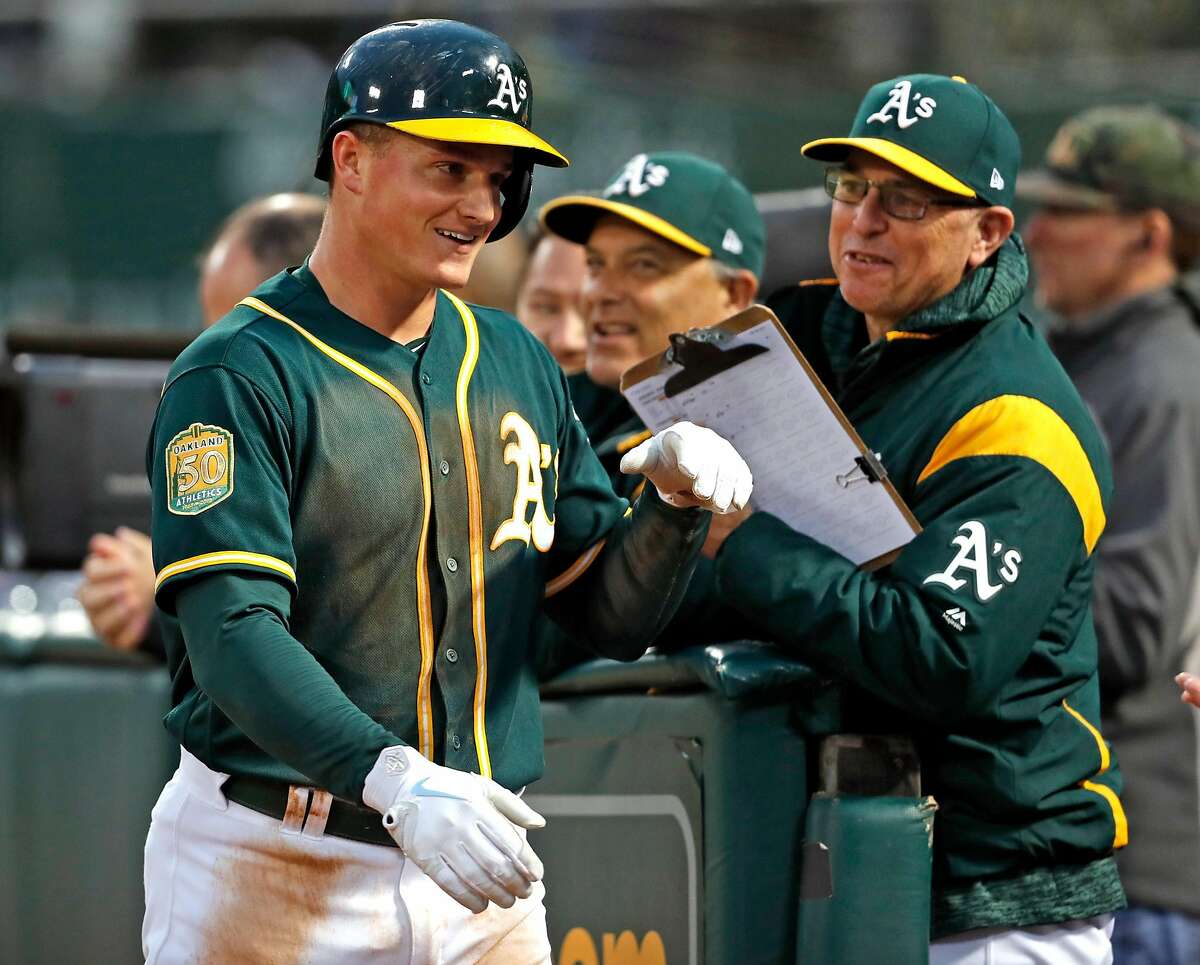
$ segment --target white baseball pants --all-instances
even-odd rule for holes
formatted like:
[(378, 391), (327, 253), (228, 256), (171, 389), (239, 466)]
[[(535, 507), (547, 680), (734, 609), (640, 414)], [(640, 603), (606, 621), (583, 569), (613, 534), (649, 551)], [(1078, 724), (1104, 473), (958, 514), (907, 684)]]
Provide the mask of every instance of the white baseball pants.
[(930, 947), (929, 965), (1113, 965), (1111, 939), (1113, 928), (1113, 915), (1107, 914), (1092, 918), (1021, 929), (987, 929), (933, 942)]
[(542, 883), (536, 883), (534, 895), (505, 910), (493, 904), (477, 916), (456, 903), (398, 850), (294, 828), (285, 832), (283, 822), (226, 800), (220, 786), (227, 776), (213, 771), (183, 749), (179, 769), (165, 787), (155, 807), (145, 849), (146, 911), (141, 938), (147, 965), (187, 963), (257, 965), (447, 965), (465, 963), (550, 965)]

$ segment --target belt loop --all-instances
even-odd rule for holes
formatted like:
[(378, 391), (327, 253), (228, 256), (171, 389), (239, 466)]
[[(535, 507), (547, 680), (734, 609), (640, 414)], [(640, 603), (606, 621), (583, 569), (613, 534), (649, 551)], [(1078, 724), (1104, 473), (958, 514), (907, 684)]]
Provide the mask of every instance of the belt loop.
[(311, 804), (301, 834), (307, 837), (316, 838), (323, 837), (332, 804), (333, 798), (330, 792), (314, 788)]
[(287, 806), (282, 821), (281, 833), (288, 834), (300, 834), (302, 829), (311, 794), (310, 788), (293, 785), (289, 787)]

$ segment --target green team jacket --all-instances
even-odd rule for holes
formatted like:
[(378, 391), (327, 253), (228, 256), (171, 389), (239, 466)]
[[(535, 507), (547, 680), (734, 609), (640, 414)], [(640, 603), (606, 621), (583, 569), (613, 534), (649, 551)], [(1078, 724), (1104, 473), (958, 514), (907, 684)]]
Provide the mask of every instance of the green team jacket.
[(381, 748), (404, 741), (435, 761), (517, 788), (541, 776), (543, 737), (530, 630), (545, 608), (573, 635), (609, 656), (633, 660), (672, 615), (707, 527), (707, 513), (669, 508), (651, 492), (633, 507), (614, 493), (571, 408), (564, 375), (544, 347), (511, 316), (440, 293), (427, 342), (402, 346), (337, 311), (307, 267), (277, 275), (191, 345), (172, 366), (156, 418), (147, 459), (153, 491), (153, 542), (159, 607), (180, 618), (166, 649), (174, 686), (166, 727), (190, 751), (215, 770), (319, 787), (357, 803), (366, 774)]
[(1095, 551), (1111, 490), (1110, 464), (1092, 419), (1042, 337), (1017, 309), (1028, 276), (1023, 247), (1016, 236), (954, 291), (869, 345), (862, 316), (846, 305), (833, 281), (803, 284), (777, 294), (770, 303), (913, 511), (924, 530), (883, 570), (868, 573), (767, 513), (755, 513), (724, 543), (717, 558), (717, 585), (757, 629), (799, 657), (851, 685), (873, 727), (914, 736), (920, 753), (923, 786), (939, 803), (934, 832), (933, 937), (976, 928), (1051, 923), (1108, 912), (1125, 904), (1111, 852), (1128, 840), (1116, 762), (1100, 731), (1097, 643), (1090, 607)]

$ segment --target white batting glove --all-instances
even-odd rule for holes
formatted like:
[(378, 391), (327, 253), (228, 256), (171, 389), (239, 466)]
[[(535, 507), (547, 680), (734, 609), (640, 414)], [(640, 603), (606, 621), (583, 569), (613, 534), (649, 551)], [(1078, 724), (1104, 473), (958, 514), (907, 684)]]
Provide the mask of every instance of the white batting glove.
[(653, 483), (664, 501), (679, 508), (696, 506), (721, 515), (741, 510), (749, 500), (752, 489), (752, 475), (746, 463), (729, 442), (711, 430), (683, 421), (664, 429), (626, 454), (620, 464), (621, 472), (628, 474), (642, 473)]
[(545, 820), (509, 790), (482, 776), (433, 764), (410, 746), (400, 745), (383, 749), (364, 784), (363, 801), (383, 815), (383, 825), (406, 856), (412, 860), (450, 896), (476, 914), (485, 910), (490, 901), (506, 909), (532, 893), (532, 884), (542, 878), (544, 866), (516, 828), (536, 829), (545, 826)]

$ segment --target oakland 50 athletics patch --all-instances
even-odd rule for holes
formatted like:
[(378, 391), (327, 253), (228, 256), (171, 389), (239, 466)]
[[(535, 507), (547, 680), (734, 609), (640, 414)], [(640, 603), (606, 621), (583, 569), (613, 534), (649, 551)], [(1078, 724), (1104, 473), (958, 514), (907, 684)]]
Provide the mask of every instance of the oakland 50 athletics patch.
[(234, 440), (231, 432), (218, 426), (193, 423), (189, 428), (177, 434), (166, 446), (167, 506), (171, 513), (179, 515), (195, 515), (213, 507), (228, 497), (233, 492), (234, 468)]

